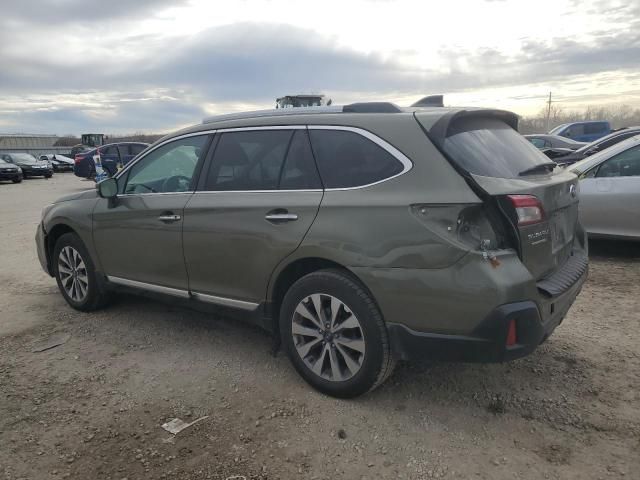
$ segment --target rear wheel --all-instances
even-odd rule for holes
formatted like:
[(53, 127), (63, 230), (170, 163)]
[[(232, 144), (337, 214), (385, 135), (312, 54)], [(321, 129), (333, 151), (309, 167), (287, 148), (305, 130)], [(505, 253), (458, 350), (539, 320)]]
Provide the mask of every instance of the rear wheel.
[(17, 178), (13, 178), (12, 181), (14, 183), (21, 183), (23, 179), (20, 177), (15, 177)]
[(52, 254), (52, 264), (56, 280), (60, 291), (69, 305), (80, 311), (92, 311), (103, 307), (108, 302), (108, 293), (104, 287), (98, 280), (94, 266), (88, 251), (79, 237), (74, 233), (63, 234), (57, 241)]
[(337, 397), (350, 398), (363, 394), (381, 385), (391, 373), (394, 365), (385, 325), (380, 312), (372, 297), (360, 283), (347, 274), (337, 270), (324, 270), (309, 274), (297, 281), (285, 295), (280, 314), (280, 333), (288, 355), (299, 374), (312, 386), (323, 393)]

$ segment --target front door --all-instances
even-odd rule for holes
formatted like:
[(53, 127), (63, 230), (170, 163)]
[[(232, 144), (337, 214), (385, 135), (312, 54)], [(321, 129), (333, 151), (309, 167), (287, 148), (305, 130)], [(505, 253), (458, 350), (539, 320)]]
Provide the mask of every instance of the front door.
[(210, 137), (206, 135), (198, 135), (171, 141), (151, 151), (118, 177), (119, 193), (114, 203), (102, 198), (97, 204), (93, 214), (95, 246), (106, 276), (113, 277), (115, 282), (131, 281), (185, 291), (189, 290), (182, 246), (182, 234), (184, 207), (193, 193), (198, 171)]
[(640, 170), (640, 146), (635, 146), (626, 150), (607, 160), (586, 174), (585, 178), (580, 181), (580, 215), (581, 223), (589, 233), (625, 237), (640, 237)]
[(323, 195), (323, 191), (305, 128), (279, 127), (225, 132), (219, 133), (212, 161), (200, 182), (198, 190), (189, 201), (185, 209), (184, 230), (184, 248), (191, 293), (202, 300), (252, 310), (263, 300), (270, 277), (278, 263), (298, 247), (315, 218)]

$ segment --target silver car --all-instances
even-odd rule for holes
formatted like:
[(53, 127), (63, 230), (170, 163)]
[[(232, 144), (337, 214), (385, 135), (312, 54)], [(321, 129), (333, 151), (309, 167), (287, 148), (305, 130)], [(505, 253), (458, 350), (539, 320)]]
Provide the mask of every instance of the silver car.
[(640, 240), (640, 135), (628, 139), (572, 165), (570, 170), (579, 176), (580, 194), (579, 214), (582, 225), (591, 237), (602, 237), (635, 240)]

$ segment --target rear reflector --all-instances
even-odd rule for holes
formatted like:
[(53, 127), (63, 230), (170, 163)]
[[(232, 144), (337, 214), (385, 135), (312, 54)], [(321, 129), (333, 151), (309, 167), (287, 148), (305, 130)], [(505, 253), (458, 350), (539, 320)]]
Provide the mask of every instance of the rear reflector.
[(511, 202), (516, 212), (518, 220), (518, 226), (525, 226), (541, 222), (544, 218), (544, 211), (541, 203), (537, 197), (530, 195), (508, 195), (507, 197)]
[(516, 344), (517, 343), (516, 332), (516, 320), (511, 320), (509, 323), (506, 341), (506, 346), (512, 346)]

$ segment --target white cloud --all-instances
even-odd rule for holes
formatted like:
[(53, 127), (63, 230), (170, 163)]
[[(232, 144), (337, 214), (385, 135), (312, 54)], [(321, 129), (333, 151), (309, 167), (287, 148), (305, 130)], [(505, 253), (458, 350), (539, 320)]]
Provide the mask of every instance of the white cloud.
[(5, 6), (0, 23), (0, 94), (2, 129), (77, 132), (89, 125), (111, 131), (170, 129), (189, 121), (198, 122), (204, 114), (255, 107), (271, 107), (276, 96), (297, 91), (324, 91), (340, 104), (363, 99), (387, 99), (407, 103), (427, 93), (447, 93), (447, 103), (497, 106), (523, 113), (538, 111), (549, 89), (567, 105), (580, 107), (590, 102), (611, 103), (622, 101), (640, 106), (640, 85), (636, 72), (640, 53), (640, 7), (625, 2), (540, 0), (533, 6), (520, 0), (448, 2), (351, 0), (330, 0), (300, 3), (289, 0), (194, 1), (117, 1), (106, 4), (97, 0), (70, 0), (63, 2), (24, 0)]

